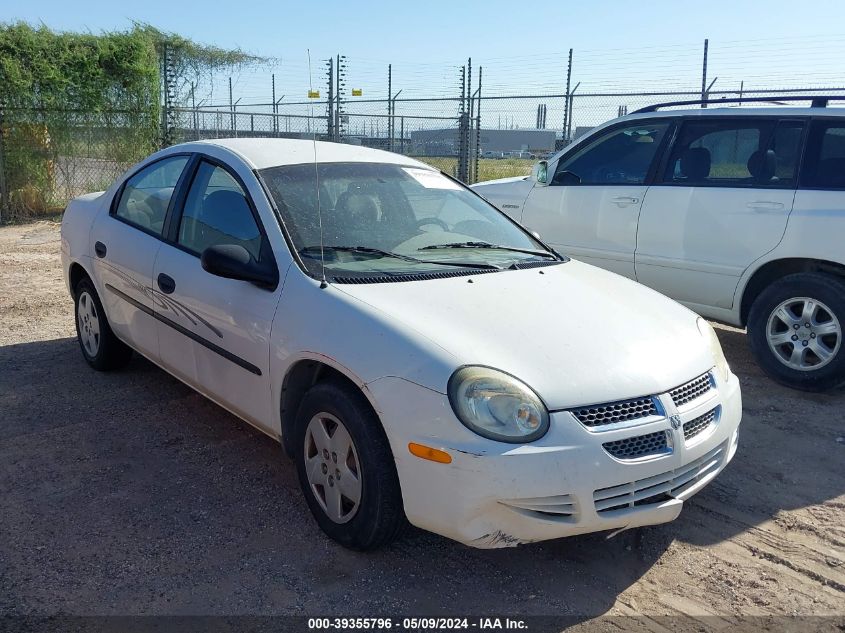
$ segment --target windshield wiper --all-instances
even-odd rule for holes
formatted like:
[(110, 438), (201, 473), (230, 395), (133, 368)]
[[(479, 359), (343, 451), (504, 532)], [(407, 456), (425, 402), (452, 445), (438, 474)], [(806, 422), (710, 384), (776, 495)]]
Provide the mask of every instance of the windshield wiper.
[(488, 242), (480, 241), (461, 242), (429, 245), (418, 249), (419, 250), (449, 249), (466, 248), (491, 249), (502, 250), (523, 253), (540, 257), (557, 259), (557, 256), (550, 252), (497, 245)]
[(303, 256), (319, 258), (322, 252), (326, 251), (331, 252), (347, 252), (384, 257), (388, 257), (415, 263), (445, 266), (496, 270), (501, 270), (501, 268), (492, 264), (480, 263), (454, 262), (448, 262), (425, 260), (393, 252), (371, 247), (359, 246), (323, 246), (316, 245), (302, 248), (298, 251)]

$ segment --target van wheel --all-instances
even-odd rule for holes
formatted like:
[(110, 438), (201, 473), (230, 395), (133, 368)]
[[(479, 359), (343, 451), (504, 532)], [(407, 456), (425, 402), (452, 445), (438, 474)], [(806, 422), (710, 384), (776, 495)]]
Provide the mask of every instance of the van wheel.
[(368, 404), (357, 390), (342, 383), (324, 382), (314, 386), (305, 395), (296, 418), (296, 463), (299, 482), (310, 509), (321, 529), (331, 538), (348, 548), (361, 551), (376, 549), (394, 540), (406, 524), (399, 482), (392, 453), (380, 422)]
[(748, 335), (751, 348), (759, 364), (773, 380), (790, 387), (807, 391), (824, 391), (845, 383), (845, 352), (843, 342), (845, 322), (845, 284), (840, 278), (822, 273), (800, 273), (784, 277), (766, 288), (753, 303), (748, 320)]
[(99, 371), (106, 371), (122, 368), (129, 362), (132, 356), (132, 350), (115, 336), (108, 323), (102, 305), (92, 282), (85, 277), (77, 284), (74, 294), (77, 337), (83, 356), (90, 366)]

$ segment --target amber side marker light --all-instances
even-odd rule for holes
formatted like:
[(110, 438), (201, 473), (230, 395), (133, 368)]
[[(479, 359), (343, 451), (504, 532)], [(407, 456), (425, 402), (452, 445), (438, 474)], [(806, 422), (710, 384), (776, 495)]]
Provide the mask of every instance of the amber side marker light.
[(423, 445), (411, 442), (408, 445), (409, 453), (426, 460), (447, 464), (452, 462), (452, 457), (444, 451)]

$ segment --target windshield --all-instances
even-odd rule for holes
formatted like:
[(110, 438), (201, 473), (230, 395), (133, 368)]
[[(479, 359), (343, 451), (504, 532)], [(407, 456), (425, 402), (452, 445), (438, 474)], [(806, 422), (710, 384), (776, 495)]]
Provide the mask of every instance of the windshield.
[[(276, 204), (295, 248), (309, 272), (316, 277), (321, 274), (323, 257), (327, 276), (367, 276), (389, 274), (410, 274), (447, 271), (507, 268), (526, 260), (557, 260), (541, 244), (482, 199), (458, 183), (433, 170), (389, 164), (365, 163), (319, 163), (319, 215), (318, 210), (315, 165), (311, 163), (268, 168), (259, 172)], [(322, 246), (321, 250), (320, 215), (322, 219)]]

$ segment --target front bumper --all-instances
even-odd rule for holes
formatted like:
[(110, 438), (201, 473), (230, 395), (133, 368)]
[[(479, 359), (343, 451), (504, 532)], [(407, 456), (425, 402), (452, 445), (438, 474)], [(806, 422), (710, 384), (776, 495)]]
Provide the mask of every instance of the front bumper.
[[(742, 408), (738, 379), (731, 374), (727, 382), (714, 380), (713, 390), (677, 407), (667, 393), (660, 396), (661, 414), (634, 425), (612, 425), (608, 431), (583, 426), (569, 411), (552, 412), (551, 427), (546, 436), (530, 444), (514, 446), (484, 439), (468, 431), (454, 416), (446, 396), (397, 378), (384, 378), (369, 385), (391, 443), (400, 480), (406, 515), (412, 524), (472, 546), (484, 548), (501, 547), (604, 530), (617, 530), (668, 522), (677, 517), (685, 500), (700, 490), (726, 466), (736, 451)], [(621, 460), (603, 448), (606, 443), (665, 430), (670, 446), (662, 454)], [(410, 441), (447, 451), (453, 459), (448, 465), (413, 457), (407, 450)], [(707, 417), (710, 422), (689, 440), (684, 437), (684, 424)]]

